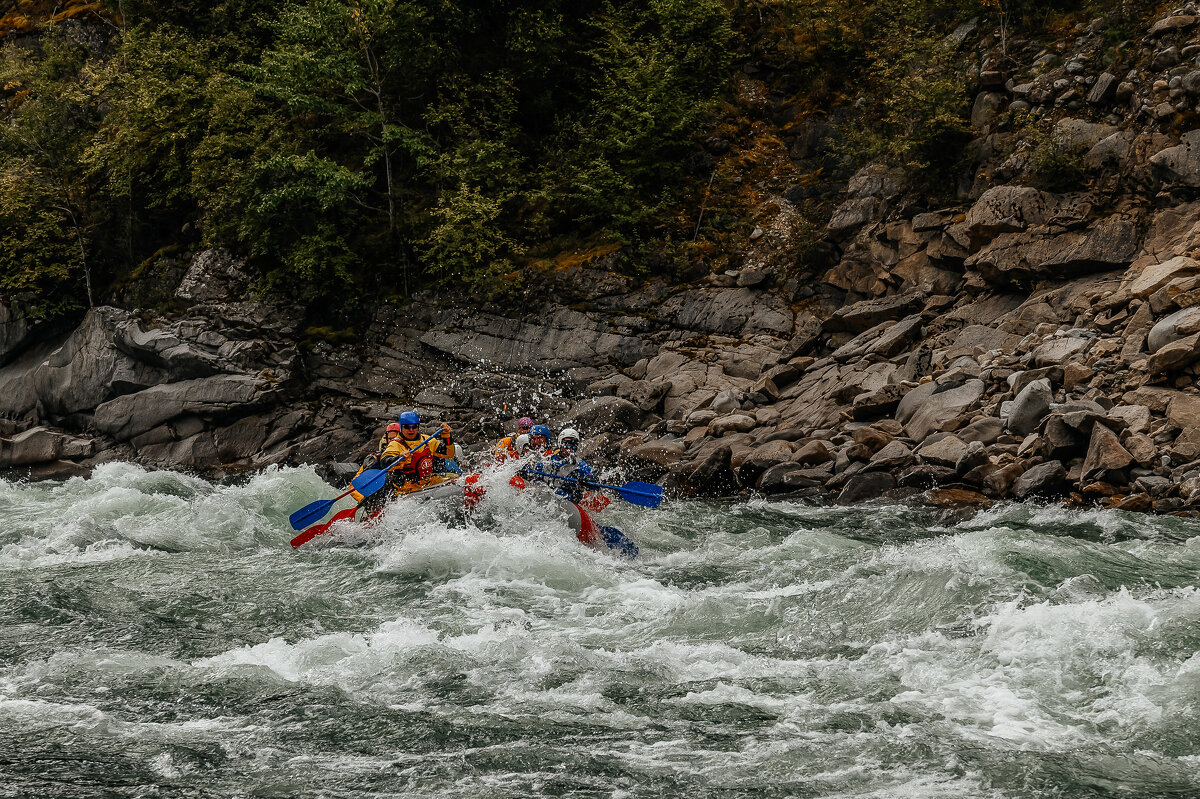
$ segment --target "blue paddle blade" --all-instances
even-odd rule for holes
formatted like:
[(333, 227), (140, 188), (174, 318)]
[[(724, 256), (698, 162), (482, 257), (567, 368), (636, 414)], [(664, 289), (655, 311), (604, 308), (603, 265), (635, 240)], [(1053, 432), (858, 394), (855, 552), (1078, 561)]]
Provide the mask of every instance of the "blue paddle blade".
[(331, 507), (336, 503), (337, 499), (321, 500), (309, 504), (291, 514), (289, 520), (293, 530), (302, 530), (324, 517)]
[(661, 504), (663, 493), (663, 488), (655, 484), (637, 481), (631, 481), (620, 487), (613, 487), (623, 500), (635, 505), (650, 508), (656, 508)]
[(621, 554), (634, 559), (639, 553), (639, 547), (618, 528), (607, 526), (600, 527), (603, 539), (607, 547), (617, 551)]
[(351, 484), (356, 491), (364, 496), (369, 496), (375, 493), (385, 485), (388, 474), (387, 470), (374, 469), (364, 471), (352, 480)]

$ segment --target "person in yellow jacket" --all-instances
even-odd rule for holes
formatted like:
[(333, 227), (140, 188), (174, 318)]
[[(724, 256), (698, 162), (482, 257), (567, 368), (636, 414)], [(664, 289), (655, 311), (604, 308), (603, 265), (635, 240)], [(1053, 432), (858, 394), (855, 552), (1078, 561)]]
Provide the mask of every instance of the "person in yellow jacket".
[(523, 435), (528, 434), (533, 426), (533, 420), (529, 417), (522, 417), (517, 421), (518, 432), (514, 435), (507, 436), (499, 440), (492, 450), (492, 456), (498, 463), (510, 457), (515, 457), (519, 455), (516, 439)]
[(446, 471), (434, 467), (434, 457), (446, 461), (454, 459), (457, 451), (451, 437), (452, 430), (448, 424), (443, 423), (440, 430), (442, 441), (422, 445), (423, 439), (419, 432), (419, 417), (416, 412), (411, 411), (400, 414), (397, 423), (390, 424), (384, 437), (380, 442), (380, 447), (359, 470), (358, 474), (369, 468), (388, 468), (399, 461), (403, 461), (389, 472), (387, 486), (366, 499), (355, 490), (350, 493), (369, 514), (373, 514), (388, 499), (398, 493), (405, 493), (420, 487), (437, 473)]

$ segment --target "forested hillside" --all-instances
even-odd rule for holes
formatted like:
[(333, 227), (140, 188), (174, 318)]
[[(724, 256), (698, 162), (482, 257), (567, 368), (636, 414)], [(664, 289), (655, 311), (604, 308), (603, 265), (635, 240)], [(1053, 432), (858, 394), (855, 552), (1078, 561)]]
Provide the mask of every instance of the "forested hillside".
[(577, 257), (620, 249), (620, 270), (701, 277), (735, 259), (767, 191), (784, 192), (799, 211), (795, 233), (813, 245), (801, 258), (821, 259), (820, 240), (836, 192), (856, 167), (873, 158), (905, 168), (915, 191), (950, 198), (969, 158), (971, 100), (979, 89), (980, 49), (946, 47), (946, 37), (967, 19), (1003, 40), (1018, 35), (1053, 40), (1096, 15), (1107, 17), (1114, 64), (1122, 59), (1121, 41), (1151, 10), (1145, 0), (1015, 0), (704, 0), (488, 2), (457, 0), (226, 0), (222, 2), (119, 0), (82, 4), (17, 0), (0, 9), (0, 294), (21, 301), (32, 318), (72, 317), (173, 253), (220, 245), (246, 258), (260, 278), (257, 291), (297, 294), (321, 314), (343, 313), (364, 298), (402, 296), (431, 283), (464, 287), (490, 298), (515, 293), (531, 272)]

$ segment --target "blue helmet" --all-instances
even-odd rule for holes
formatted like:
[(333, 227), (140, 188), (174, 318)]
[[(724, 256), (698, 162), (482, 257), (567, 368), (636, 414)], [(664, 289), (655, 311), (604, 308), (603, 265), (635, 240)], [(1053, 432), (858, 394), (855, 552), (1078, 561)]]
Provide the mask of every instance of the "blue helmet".
[(530, 437), (540, 435), (545, 437), (548, 443), (551, 435), (550, 430), (547, 425), (534, 425), (530, 431)]
[(417, 425), (420, 421), (419, 415), (414, 411), (408, 411), (400, 414), (398, 418), (399, 425)]

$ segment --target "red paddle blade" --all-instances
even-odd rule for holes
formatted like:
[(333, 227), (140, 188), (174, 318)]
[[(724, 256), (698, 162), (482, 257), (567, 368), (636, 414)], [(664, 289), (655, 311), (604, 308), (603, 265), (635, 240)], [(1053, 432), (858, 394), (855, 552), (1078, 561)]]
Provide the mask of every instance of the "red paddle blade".
[(341, 511), (327, 522), (313, 526), (305, 530), (291, 540), (291, 546), (295, 548), (300, 546), (318, 535), (325, 533), (335, 522), (347, 519), (352, 519), (357, 510), (357, 507), (352, 507)]

